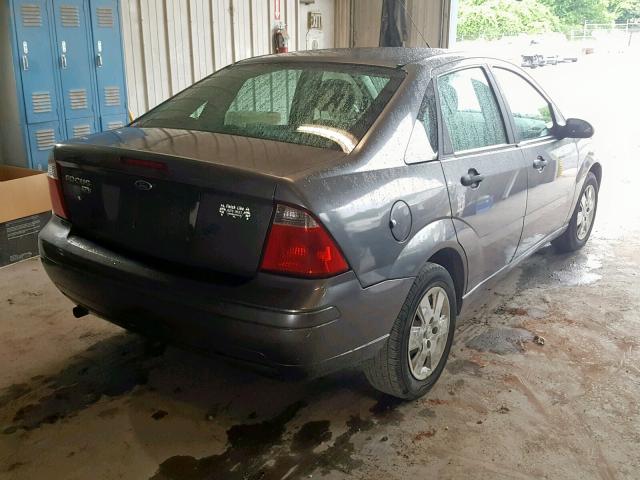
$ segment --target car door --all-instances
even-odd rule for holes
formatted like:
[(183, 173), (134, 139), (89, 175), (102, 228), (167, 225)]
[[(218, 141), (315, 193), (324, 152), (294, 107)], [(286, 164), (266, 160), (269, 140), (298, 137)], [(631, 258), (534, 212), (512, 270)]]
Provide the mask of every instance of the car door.
[(559, 139), (554, 136), (554, 128), (557, 122), (556, 113), (551, 103), (542, 92), (527, 79), (516, 71), (503, 67), (495, 66), (491, 69), (503, 98), (514, 133), (516, 141), (527, 166), (528, 194), (527, 206), (522, 237), (517, 254), (521, 255), (564, 226), (570, 214), (572, 199), (574, 194), (578, 163), (578, 154), (575, 141), (571, 139)]
[(504, 121), (502, 107), (485, 65), (475, 65), (444, 72), (436, 77), (436, 86), (442, 138), (441, 163), (447, 182), (453, 219), (459, 241), (466, 251), (468, 263), (468, 286), (470, 290), (507, 265), (513, 258), (519, 243), (526, 209), (527, 173), (523, 158), (512, 140), (512, 133)]

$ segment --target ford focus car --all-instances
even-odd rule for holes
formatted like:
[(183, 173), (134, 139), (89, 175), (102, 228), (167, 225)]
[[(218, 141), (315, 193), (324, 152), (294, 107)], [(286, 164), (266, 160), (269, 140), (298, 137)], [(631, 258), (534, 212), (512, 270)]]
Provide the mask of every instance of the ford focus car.
[(374, 387), (401, 398), (416, 398), (428, 392), (442, 372), (453, 340), (456, 319), (465, 301), (485, 283), (551, 241), (562, 251), (577, 250), (588, 240), (595, 216), (602, 169), (589, 143), (594, 129), (584, 120), (566, 119), (542, 89), (517, 67), (502, 61), (428, 49), (382, 48), (320, 51), (253, 58), (220, 70), (148, 112), (127, 127), (56, 145), (48, 171), (55, 215), (40, 234), (40, 251), (47, 273), (59, 289), (75, 303), (77, 317), (90, 312), (133, 331), (270, 369), (316, 374), (359, 364)]

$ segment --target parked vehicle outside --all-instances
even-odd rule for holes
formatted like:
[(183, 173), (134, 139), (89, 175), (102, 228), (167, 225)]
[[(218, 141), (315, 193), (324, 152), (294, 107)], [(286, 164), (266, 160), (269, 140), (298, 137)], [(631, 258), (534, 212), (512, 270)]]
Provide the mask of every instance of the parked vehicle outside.
[(538, 41), (535, 39), (531, 39), (528, 44), (521, 56), (522, 60), (521, 66), (524, 67), (537, 68), (546, 65), (547, 61), (547, 56), (543, 52)]
[(563, 33), (548, 33), (543, 36), (530, 39), (527, 47), (521, 55), (522, 61), (520, 66), (534, 68), (539, 66), (554, 65), (565, 62), (576, 62), (578, 59), (579, 46), (575, 43), (569, 42)]
[(526, 73), (508, 62), (432, 49), (375, 48), (314, 51), (248, 59), (214, 73), (134, 121), (129, 127), (57, 144), (48, 167), (55, 216), (40, 233), (40, 252), (46, 271), (58, 288), (77, 304), (76, 315), (91, 312), (128, 329), (269, 369), (315, 375), (359, 364), (374, 387), (399, 398), (413, 399), (424, 395), (443, 373), (462, 306), (488, 282), (551, 241), (560, 251), (575, 251), (587, 243), (595, 217), (602, 169), (589, 143), (594, 130), (585, 120), (565, 119), (554, 103)]

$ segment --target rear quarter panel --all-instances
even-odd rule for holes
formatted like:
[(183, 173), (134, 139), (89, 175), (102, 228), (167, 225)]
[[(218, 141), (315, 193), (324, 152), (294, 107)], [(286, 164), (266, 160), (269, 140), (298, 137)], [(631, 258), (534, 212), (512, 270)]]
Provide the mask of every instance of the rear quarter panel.
[[(277, 186), (275, 200), (290, 202), (307, 208), (320, 218), (339, 245), (363, 286), (369, 286), (389, 279), (412, 277), (418, 274), (425, 261), (439, 249), (448, 246), (460, 251), (453, 226), (446, 184), (440, 162), (435, 161), (406, 165), (404, 158), (419, 107), (429, 79), (426, 69), (410, 68), (407, 80), (363, 140), (345, 162), (326, 171)], [(407, 239), (400, 242), (393, 237), (390, 226), (391, 207), (399, 200), (406, 202), (411, 210), (411, 229)]]
[[(313, 209), (341, 247), (349, 263), (365, 287), (388, 279), (415, 276), (423, 264), (438, 245), (456, 240), (449, 215), (450, 209), (446, 188), (439, 163), (432, 162), (426, 164), (402, 166), (369, 172), (362, 172), (326, 179), (315, 187), (324, 190), (324, 199), (322, 207)], [(392, 207), (399, 199), (408, 204), (411, 212), (411, 230), (407, 239), (401, 242), (395, 240), (390, 229), (390, 215)]]

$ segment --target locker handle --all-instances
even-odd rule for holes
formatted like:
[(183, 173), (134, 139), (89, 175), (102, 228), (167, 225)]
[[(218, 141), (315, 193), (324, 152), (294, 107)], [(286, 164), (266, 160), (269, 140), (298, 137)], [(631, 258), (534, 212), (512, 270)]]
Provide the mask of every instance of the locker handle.
[(26, 54), (22, 56), (22, 62), (23, 70), (25, 71), (29, 70), (29, 64), (28, 57)]
[(98, 53), (97, 56), (97, 65), (98, 67), (102, 67), (103, 66), (103, 62), (101, 53)]
[(65, 54), (61, 54), (61, 67), (64, 69), (68, 68), (67, 67), (67, 59)]

